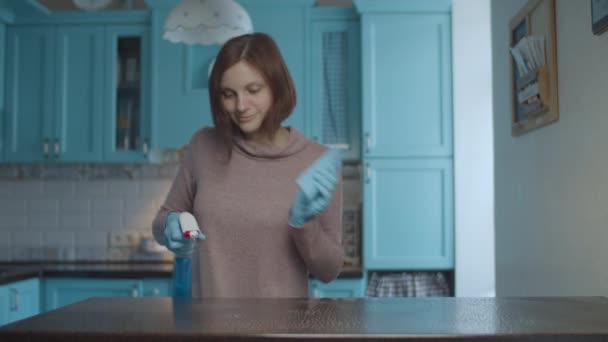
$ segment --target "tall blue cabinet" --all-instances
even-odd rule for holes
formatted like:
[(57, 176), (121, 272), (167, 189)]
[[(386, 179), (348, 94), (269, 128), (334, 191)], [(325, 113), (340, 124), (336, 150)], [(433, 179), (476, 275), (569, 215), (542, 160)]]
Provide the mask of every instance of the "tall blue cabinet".
[(364, 265), (367, 270), (450, 270), (454, 269), (453, 166), (452, 124), (450, 0), (417, 0), (405, 1), (383, 0), (354, 0), (355, 4), (361, 15), (362, 101), (363, 226), (363, 253)]

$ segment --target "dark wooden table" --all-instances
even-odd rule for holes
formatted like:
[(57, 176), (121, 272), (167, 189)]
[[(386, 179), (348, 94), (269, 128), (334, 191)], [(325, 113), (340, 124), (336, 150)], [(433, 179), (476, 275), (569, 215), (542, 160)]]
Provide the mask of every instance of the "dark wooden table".
[(0, 329), (0, 341), (178, 341), (291, 339), (306, 340), (384, 340), (391, 339), (435, 341), (467, 340), (483, 341), (608, 341), (608, 299), (601, 297), (563, 297), (559, 298), (378, 298), (356, 299), (212, 299), (177, 302), (169, 298), (94, 298), (8, 325)]

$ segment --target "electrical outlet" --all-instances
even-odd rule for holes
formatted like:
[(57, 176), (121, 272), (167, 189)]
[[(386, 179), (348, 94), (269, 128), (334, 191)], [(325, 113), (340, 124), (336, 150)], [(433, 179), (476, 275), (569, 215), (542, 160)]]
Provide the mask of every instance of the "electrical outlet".
[(137, 232), (111, 232), (109, 235), (109, 247), (135, 247), (139, 245), (140, 239), (140, 234)]

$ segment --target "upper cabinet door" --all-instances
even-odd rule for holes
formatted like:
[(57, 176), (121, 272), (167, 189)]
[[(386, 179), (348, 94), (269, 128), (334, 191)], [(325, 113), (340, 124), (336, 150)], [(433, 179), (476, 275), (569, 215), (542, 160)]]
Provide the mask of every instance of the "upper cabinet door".
[(5, 143), (4, 138), (5, 134), (4, 129), (4, 122), (5, 104), (4, 99), (5, 73), (6, 39), (6, 26), (2, 20), (0, 20), (0, 46), (4, 47), (0, 52), (0, 81), (0, 101), (0, 163), (4, 158)]
[(149, 89), (149, 58), (148, 27), (143, 25), (126, 25), (124, 26), (107, 26), (105, 37), (105, 74), (104, 91), (106, 102), (103, 108), (105, 112), (103, 116), (106, 120), (105, 149), (105, 161), (145, 161), (148, 157), (150, 140)]
[(5, 160), (11, 162), (25, 162), (53, 160), (52, 144), (53, 140), (53, 103), (54, 75), (53, 71), (54, 55), (54, 29), (46, 26), (31, 26), (29, 27), (12, 27), (8, 29), (6, 56), (7, 68), (5, 127)]
[(320, 20), (312, 22), (311, 71), (311, 121), (312, 125), (311, 138), (323, 144), (342, 149), (344, 159), (351, 160), (360, 160), (360, 125), (361, 121), (360, 100), (360, 44), (359, 21), (354, 19), (344, 20)]
[(363, 119), (363, 156), (370, 157), (452, 156), (452, 146), (451, 41), (450, 20), (449, 14), (399, 13), (373, 13), (362, 16), (362, 49)]
[(56, 42), (56, 84), (54, 88), (54, 137), (52, 143), (53, 152), (57, 151), (57, 158), (63, 161), (98, 161), (102, 159), (103, 117), (102, 105), (103, 59), (103, 26), (96, 25), (92, 26), (79, 25), (75, 26), (62, 26), (57, 29)]

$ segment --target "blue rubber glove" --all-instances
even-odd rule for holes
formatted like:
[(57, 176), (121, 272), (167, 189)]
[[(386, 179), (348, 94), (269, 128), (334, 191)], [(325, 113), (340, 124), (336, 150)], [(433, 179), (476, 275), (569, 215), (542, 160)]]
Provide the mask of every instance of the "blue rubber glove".
[(295, 228), (301, 227), (328, 207), (337, 184), (342, 161), (340, 151), (336, 149), (330, 149), (325, 153), (300, 175), (296, 181), (298, 189), (292, 202), (292, 206), (290, 210), (289, 225)]
[(167, 217), (166, 221), (164, 234), (166, 247), (179, 257), (190, 257), (193, 253), (197, 240), (204, 240), (205, 238), (204, 234), (200, 233), (196, 239), (184, 238), (179, 220), (180, 212), (170, 212)]

